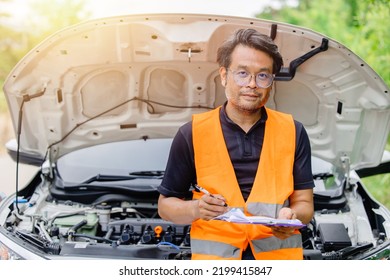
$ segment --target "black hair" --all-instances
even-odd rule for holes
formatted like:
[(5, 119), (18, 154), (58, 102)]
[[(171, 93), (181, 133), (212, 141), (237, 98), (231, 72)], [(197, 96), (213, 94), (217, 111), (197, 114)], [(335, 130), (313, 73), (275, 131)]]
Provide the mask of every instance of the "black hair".
[(231, 55), (235, 48), (239, 45), (247, 46), (264, 52), (271, 56), (273, 60), (273, 72), (274, 74), (279, 72), (283, 64), (283, 60), (281, 54), (279, 53), (277, 45), (274, 42), (269, 36), (265, 35), (254, 29), (248, 28), (250, 29), (239, 29), (220, 46), (217, 52), (217, 61), (221, 67), (229, 68), (231, 61)]

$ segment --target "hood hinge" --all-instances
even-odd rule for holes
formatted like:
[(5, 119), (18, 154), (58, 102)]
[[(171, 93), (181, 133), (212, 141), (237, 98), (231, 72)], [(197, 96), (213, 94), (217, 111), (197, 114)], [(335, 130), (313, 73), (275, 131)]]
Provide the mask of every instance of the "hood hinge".
[(340, 158), (342, 165), (342, 167), (344, 174), (346, 182), (346, 186), (344, 187), (348, 188), (349, 187), (350, 177), (350, 158), (347, 156), (341, 156)]
[(41, 170), (42, 174), (46, 176), (47, 178), (52, 179), (54, 178), (54, 172), (53, 170), (55, 165), (52, 160), (53, 154), (53, 150), (52, 152), (53, 147), (49, 147), (47, 151), (47, 160), (42, 165)]

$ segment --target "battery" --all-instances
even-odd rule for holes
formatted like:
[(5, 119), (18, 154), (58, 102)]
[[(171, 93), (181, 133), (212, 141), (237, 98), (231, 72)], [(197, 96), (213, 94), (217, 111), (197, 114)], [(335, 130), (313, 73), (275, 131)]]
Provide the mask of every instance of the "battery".
[(320, 223), (318, 226), (318, 230), (320, 238), (321, 238), (321, 242), (326, 253), (327, 252), (336, 251), (347, 247), (352, 245), (351, 240), (348, 234), (348, 232), (344, 224), (340, 223)]

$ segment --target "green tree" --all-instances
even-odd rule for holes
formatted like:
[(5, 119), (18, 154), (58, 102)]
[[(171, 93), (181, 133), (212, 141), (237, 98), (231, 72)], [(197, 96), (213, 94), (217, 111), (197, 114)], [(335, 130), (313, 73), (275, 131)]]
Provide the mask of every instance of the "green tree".
[(31, 17), (29, 21), (31, 26), (36, 27), (29, 32), (35, 29), (37, 32), (32, 33), (36, 39), (40, 41), (53, 33), (87, 19), (91, 16), (90, 12), (86, 10), (86, 0), (34, 0), (31, 5), (34, 17)]

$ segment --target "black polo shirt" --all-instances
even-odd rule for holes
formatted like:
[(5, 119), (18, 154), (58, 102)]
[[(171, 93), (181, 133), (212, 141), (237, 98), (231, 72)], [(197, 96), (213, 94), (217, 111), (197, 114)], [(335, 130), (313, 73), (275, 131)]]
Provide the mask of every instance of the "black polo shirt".
[[(262, 147), (267, 116), (265, 108), (262, 108), (261, 119), (246, 133), (227, 116), (225, 109), (226, 104), (220, 109), (220, 119), (224, 137), (227, 147), (243, 197), (247, 199), (251, 190), (257, 170)], [(158, 190), (161, 194), (168, 197), (172, 196), (180, 198), (190, 197), (189, 191), (191, 184), (196, 183), (196, 173), (194, 159), (194, 153), (192, 139), (192, 122), (188, 122), (180, 128), (175, 137), (172, 144), (163, 180)], [(296, 145), (294, 167), (293, 166), (294, 189), (298, 190), (312, 188), (314, 187), (311, 165), (311, 150), (308, 136), (301, 122), (295, 121), (296, 135)]]

